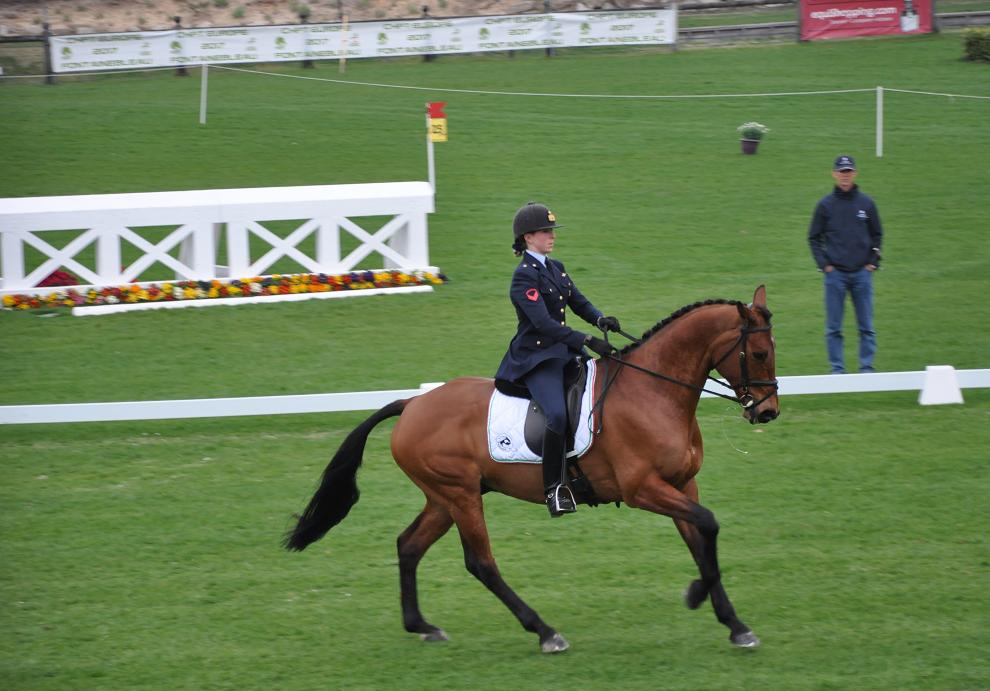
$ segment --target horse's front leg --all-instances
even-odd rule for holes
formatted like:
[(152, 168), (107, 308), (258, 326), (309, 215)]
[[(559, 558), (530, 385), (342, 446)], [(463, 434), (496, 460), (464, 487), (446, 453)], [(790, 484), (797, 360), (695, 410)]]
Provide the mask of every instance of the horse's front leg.
[[(695, 609), (709, 596), (717, 619), (730, 629), (730, 641), (735, 645), (742, 647), (757, 647), (760, 643), (758, 637), (738, 617), (722, 583), (717, 558), (717, 540), (718, 526), (716, 522), (714, 533), (704, 536), (697, 526), (682, 519), (674, 518), (675, 525), (688, 547), (702, 575), (701, 579), (692, 582), (685, 593), (685, 600), (688, 608)], [(696, 480), (692, 479), (683, 488), (684, 494), (697, 504), (699, 496)], [(716, 578), (715, 583), (706, 582), (705, 575), (710, 563), (714, 566)]]
[(730, 629), (730, 641), (735, 645), (754, 648), (760, 642), (749, 628), (738, 619), (722, 586), (717, 556), (717, 537), (719, 526), (712, 512), (697, 502), (697, 488), (692, 479), (685, 488), (692, 488), (693, 496), (674, 487), (655, 474), (649, 474), (634, 491), (623, 497), (627, 505), (672, 517), (683, 536), (699, 569), (701, 577), (690, 585), (686, 596), (688, 607), (695, 608), (710, 595), (718, 619)]

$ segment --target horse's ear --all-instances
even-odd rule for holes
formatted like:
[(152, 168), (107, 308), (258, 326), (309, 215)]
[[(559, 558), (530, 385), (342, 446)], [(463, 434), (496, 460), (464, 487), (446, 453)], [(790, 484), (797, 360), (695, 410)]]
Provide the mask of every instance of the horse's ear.
[(744, 323), (748, 324), (751, 316), (749, 308), (741, 303), (737, 302), (736, 305), (739, 313)]
[(765, 285), (760, 285), (755, 291), (752, 306), (766, 308), (766, 292)]

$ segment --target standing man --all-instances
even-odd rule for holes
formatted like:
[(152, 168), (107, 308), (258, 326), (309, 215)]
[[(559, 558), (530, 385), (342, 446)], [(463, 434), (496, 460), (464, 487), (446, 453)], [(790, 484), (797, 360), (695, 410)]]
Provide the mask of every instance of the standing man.
[(818, 202), (809, 228), (808, 239), (814, 261), (824, 274), (826, 321), (825, 334), (828, 358), (832, 373), (845, 373), (842, 329), (845, 295), (850, 294), (855, 311), (859, 335), (859, 372), (873, 372), (876, 347), (876, 336), (873, 324), (873, 273), (879, 267), (883, 230), (878, 212), (873, 199), (861, 192), (855, 182), (857, 171), (854, 159), (847, 155), (840, 155), (834, 161), (832, 175), (836, 183), (833, 191)]

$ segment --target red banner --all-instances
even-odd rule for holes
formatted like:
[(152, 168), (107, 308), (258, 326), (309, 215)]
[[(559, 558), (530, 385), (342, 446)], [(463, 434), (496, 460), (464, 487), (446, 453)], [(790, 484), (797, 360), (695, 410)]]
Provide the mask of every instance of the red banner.
[(801, 30), (801, 40), (814, 40), (866, 36), (928, 33), (932, 31), (932, 0), (800, 0)]

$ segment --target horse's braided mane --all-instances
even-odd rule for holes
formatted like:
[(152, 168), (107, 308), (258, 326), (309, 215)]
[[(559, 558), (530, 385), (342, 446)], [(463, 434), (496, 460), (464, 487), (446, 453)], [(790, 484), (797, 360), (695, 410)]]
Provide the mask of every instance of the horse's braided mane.
[(711, 305), (741, 305), (745, 307), (744, 303), (736, 300), (720, 299), (709, 299), (684, 306), (672, 313), (667, 317), (657, 323), (643, 334), (639, 343), (632, 343), (621, 350), (619, 354), (624, 355), (634, 350), (651, 337), (670, 323), (682, 316), (700, 307)]

